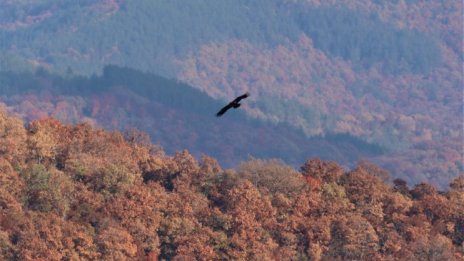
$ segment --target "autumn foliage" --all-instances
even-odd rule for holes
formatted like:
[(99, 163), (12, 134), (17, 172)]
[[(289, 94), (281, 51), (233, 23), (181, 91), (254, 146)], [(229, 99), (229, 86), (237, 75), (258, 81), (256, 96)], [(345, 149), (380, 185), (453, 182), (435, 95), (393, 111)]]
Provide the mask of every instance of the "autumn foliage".
[(463, 260), (464, 253), (464, 175), (451, 181), (449, 189), (444, 193), (425, 183), (409, 188), (405, 182), (397, 179), (391, 186), (384, 171), (368, 162), (361, 162), (354, 170), (346, 171), (335, 162), (311, 159), (304, 163), (299, 171), (276, 160), (249, 159), (234, 170), (223, 170), (214, 158), (204, 156), (197, 161), (187, 150), (179, 151), (174, 156), (167, 155), (157, 146), (152, 145), (143, 133), (133, 131), (123, 134), (94, 128), (88, 124), (66, 125), (52, 119), (35, 120), (25, 128), (20, 120), (0, 111), (0, 260), (281, 260)]

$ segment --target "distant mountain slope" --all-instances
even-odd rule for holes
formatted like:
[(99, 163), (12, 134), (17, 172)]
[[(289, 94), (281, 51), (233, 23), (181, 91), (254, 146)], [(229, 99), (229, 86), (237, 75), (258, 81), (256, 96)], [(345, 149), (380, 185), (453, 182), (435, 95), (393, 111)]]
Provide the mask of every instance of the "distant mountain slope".
[[(174, 59), (204, 43), (212, 41), (221, 41), (233, 38), (244, 38), (264, 44), (282, 42), (289, 36), (278, 32), (295, 32), (294, 24), (270, 16), (276, 10), (276, 0), (256, 1), (240, 0), (231, 2), (222, 0), (212, 1), (151, 1), (147, 0), (131, 1), (66, 1), (58, 3), (43, 0), (37, 2), (30, 7), (25, 4), (15, 3), (3, 4), (0, 23), (1, 50), (6, 54), (15, 56), (27, 63), (33, 62), (48, 66), (55, 71), (64, 72), (68, 66), (76, 72), (88, 74), (95, 73), (108, 63), (117, 64), (145, 70), (160, 72), (173, 75)], [(53, 37), (54, 41), (47, 41)], [(297, 33), (291, 33), (294, 37)]]
[[(178, 77), (217, 98), (221, 98), (236, 91), (250, 90), (252, 94), (259, 94), (260, 99), (251, 103), (247, 111), (252, 116), (275, 122), (284, 122), (302, 130), (309, 136), (328, 132), (347, 133), (387, 148), (392, 158), (379, 159), (394, 172), (414, 176), (410, 171), (421, 169), (419, 175), (428, 180), (434, 175), (453, 177), (464, 170), (463, 100), (462, 47), (457, 44), (463, 36), (462, 27), (456, 21), (462, 21), (463, 2), (435, 1), (342, 1), (290, 1), (299, 8), (298, 24), (305, 33), (300, 35), (298, 41), (266, 48), (242, 39), (204, 44), (199, 50), (191, 52), (188, 57), (179, 61), (182, 68)], [(439, 169), (432, 174), (430, 168)]]
[[(464, 140), (462, 88), (464, 84), (462, 46), (463, 1), (440, 1), (315, 0), (210, 0), (188, 1), (181, 0), (139, 1), (108, 0), (86, 1), (19, 0), (0, 2), (0, 71), (32, 71), (41, 66), (64, 75), (74, 75), (100, 73), (106, 64), (117, 64), (180, 79), (216, 98), (225, 99), (245, 90), (251, 90), (254, 97), (260, 96), (259, 100), (250, 100), (245, 110), (248, 115), (301, 130), (309, 137), (334, 133), (345, 133), (387, 148), (392, 158), (379, 159), (389, 166), (401, 166), (396, 173), (414, 169), (417, 173), (410, 180), (430, 180), (430, 167), (441, 170), (433, 174), (451, 178), (464, 170), (464, 157), (462, 149)], [(88, 108), (85, 99), (67, 98), (78, 108)], [(45, 111), (52, 109), (43, 95), (35, 103), (41, 103)], [(79, 110), (72, 110), (67, 117), (79, 119)], [(121, 125), (128, 122), (106, 119), (107, 124)], [(119, 111), (119, 118), (127, 117), (127, 112)], [(34, 108), (34, 104), (23, 104), (26, 108)], [(33, 111), (39, 116), (41, 111)]]
[(195, 155), (199, 156), (204, 153), (220, 158), (224, 166), (231, 166), (242, 160), (252, 157), (265, 158), (280, 158), (296, 166), (309, 157), (318, 157), (337, 160), (347, 165), (352, 165), (361, 158), (381, 154), (382, 149), (349, 135), (328, 135), (324, 137), (307, 138), (302, 132), (285, 125), (268, 123), (247, 117), (241, 109), (232, 111), (220, 119), (215, 117), (215, 112), (223, 106), (224, 102), (213, 99), (200, 91), (176, 80), (172, 80), (130, 69), (113, 66), (107, 66), (102, 76), (66, 78), (49, 74), (43, 70), (33, 74), (1, 73), (0, 78), (4, 84), (0, 86), (1, 93), (0, 100), (10, 106), (11, 111), (23, 116), (27, 120), (49, 116), (55, 117), (66, 122), (90, 121), (109, 129), (127, 130), (137, 128), (150, 134), (154, 143), (158, 143), (171, 153), (184, 148), (188, 149)]
[[(309, 4), (275, 0), (239, 0), (235, 1), (219, 0), (193, 1), (171, 0), (151, 1), (147, 0), (131, 1), (104, 0), (96, 1), (51, 1), (44, 0), (31, 3), (19, 3), (8, 2), (0, 4), (0, 50), (6, 58), (3, 67), (11, 67), (18, 63), (33, 65), (38, 64), (49, 66), (53, 71), (64, 72), (68, 67), (76, 72), (90, 74), (99, 71), (105, 64), (112, 63), (153, 72), (162, 72), (166, 75), (174, 75), (176, 67), (174, 60), (182, 57), (203, 44), (239, 39), (248, 41), (259, 46), (272, 46), (294, 42), (300, 35), (305, 34), (314, 39), (317, 47), (332, 54), (351, 59), (353, 63), (363, 66), (382, 63), (388, 71), (398, 72), (403, 70), (426, 72), (434, 68), (440, 61), (440, 52), (435, 38), (422, 32), (396, 28), (374, 15), (339, 7), (314, 8)], [(396, 67), (403, 62), (401, 70)]]

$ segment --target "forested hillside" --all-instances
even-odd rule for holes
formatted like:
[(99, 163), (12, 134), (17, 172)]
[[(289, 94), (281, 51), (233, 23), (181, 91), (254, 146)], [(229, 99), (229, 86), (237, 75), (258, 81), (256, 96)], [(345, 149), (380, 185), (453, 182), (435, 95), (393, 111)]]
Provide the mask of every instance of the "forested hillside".
[(384, 182), (388, 177), (385, 171), (366, 161), (349, 171), (345, 171), (335, 162), (309, 158), (298, 171), (276, 160), (251, 160), (241, 163), (236, 170), (223, 170), (214, 158), (203, 156), (198, 162), (186, 149), (169, 156), (150, 143), (145, 134), (138, 132), (124, 134), (93, 128), (89, 124), (65, 125), (51, 118), (32, 122), (25, 127), (22, 121), (0, 111), (0, 259), (5, 260), (181, 260), (188, 258), (203, 260), (245, 259), (250, 260), (460, 260), (464, 259), (464, 176), (454, 179), (445, 193), (423, 182), (410, 189), (402, 179), (395, 180), (393, 186)]
[[(1, 3), (0, 24), (2, 49), (7, 58), (3, 63), (5, 67), (13, 67), (21, 62), (46, 65), (55, 71), (64, 72), (68, 66), (76, 72), (90, 74), (96, 72), (106, 64), (113, 63), (151, 71), (173, 74), (173, 60), (184, 56), (190, 51), (198, 49), (200, 45), (212, 42), (225, 42), (235, 39), (251, 42), (262, 47), (272, 47), (295, 42), (302, 34), (314, 39), (316, 47), (332, 55), (343, 57), (362, 67), (369, 67), (380, 62), (387, 72), (428, 72), (440, 64), (439, 39), (426, 32), (436, 28), (412, 26), (395, 26), (388, 16), (392, 9), (401, 15), (410, 7), (422, 7), (418, 2), (407, 5), (371, 3), (369, 9), (354, 10), (350, 0), (345, 3), (317, 4), (311, 1), (251, 0), (240, 0), (232, 2), (226, 0), (185, 2), (180, 0), (168, 1), (155, 1), (141, 0), (136, 2), (113, 0), (85, 1), (60, 1), (40, 0), (36, 1), (5, 1)], [(454, 10), (453, 15), (459, 15), (459, 4), (443, 2), (444, 8), (439, 4), (426, 3), (423, 7), (428, 10), (435, 8), (437, 12)], [(455, 44), (455, 51), (459, 50), (457, 24), (451, 24), (450, 28), (456, 32), (455, 36), (447, 35)], [(55, 41), (46, 41), (52, 37)]]
[[(76, 72), (88, 74), (95, 73), (108, 63), (116, 64), (173, 75), (175, 58), (186, 54), (200, 45), (212, 41), (224, 41), (235, 38), (243, 38), (257, 43), (274, 45), (285, 41), (289, 37), (295, 38), (298, 34), (297, 25), (285, 21), (286, 16), (279, 11), (279, 16), (272, 17), (280, 1), (274, 0), (239, 0), (234, 2), (223, 0), (192, 1), (172, 0), (152, 1), (148, 0), (130, 1), (110, 0), (88, 1), (60, 1), (39, 0), (34, 2), (5, 2), (0, 4), (2, 10), (0, 24), (2, 48), (7, 56), (11, 58), (13, 65), (9, 65), (7, 60), (3, 65), (10, 68), (23, 60), (24, 66), (32, 60), (36, 64), (48, 66), (55, 71), (64, 72), (68, 66)], [(48, 41), (52, 37), (56, 40)]]
[(389, 151), (388, 155), (376, 159), (377, 163), (389, 168), (392, 173), (401, 173), (405, 176), (427, 176), (429, 181), (437, 176), (454, 176), (463, 170), (463, 104), (462, 41), (463, 3), (458, 1), (288, 1), (290, 6), (299, 8), (293, 17), (303, 32), (297, 40), (284, 44), (264, 48), (245, 39), (205, 44), (178, 63), (182, 66), (180, 78), (215, 97), (226, 97), (240, 90), (250, 90), (256, 103), (246, 109), (250, 115), (274, 122), (285, 122), (304, 131), (309, 136), (330, 132), (347, 133), (384, 147)]
[[(77, 0), (0, 1), (0, 71), (33, 72), (39, 67), (66, 77), (101, 74), (105, 65), (114, 64), (176, 78), (197, 88), (213, 98), (225, 100), (245, 91), (251, 91), (250, 101), (244, 108), (247, 116), (301, 131), (307, 138), (319, 140), (338, 134), (380, 146), (386, 153), (380, 157), (370, 156), (374, 161), (410, 182), (427, 181), (445, 188), (451, 179), (464, 170), (463, 95), (464, 78), (462, 73), (463, 1), (404, 0), (394, 1), (360, 0), (323, 1), (315, 0), (201, 0), (197, 1), (169, 0), (152, 1), (148, 0), (129, 1), (117, 0)], [(116, 95), (103, 93), (94, 99), (105, 115), (96, 122), (102, 126), (134, 125), (146, 129), (156, 129), (148, 123), (172, 117), (167, 110), (158, 115), (142, 114), (143, 120), (133, 120), (140, 115), (127, 115), (126, 110), (113, 110), (114, 104), (124, 104), (123, 96), (140, 100), (129, 95)], [(41, 104), (41, 111), (54, 110), (63, 114), (66, 108), (47, 105), (50, 100), (61, 101), (57, 96), (44, 101), (45, 94), (29, 96), (36, 104), (13, 103), (27, 106), (12, 110), (24, 111)], [(296, 149), (272, 149), (279, 158), (302, 160)], [(183, 122), (194, 117), (184, 113), (173, 129), (185, 138), (191, 134), (185, 131)], [(67, 98), (79, 108), (86, 109), (85, 118), (92, 114), (87, 100)], [(192, 149), (191, 144), (181, 142), (166, 148), (172, 151), (185, 147)], [(227, 146), (235, 146), (236, 137), (230, 133)], [(62, 117), (78, 121), (78, 111)], [(343, 162), (342, 156), (332, 150), (329, 154)], [(211, 154), (223, 159), (222, 154), (208, 150)], [(6, 97), (10, 102), (21, 98)]]
[(151, 137), (154, 143), (161, 145), (167, 152), (172, 153), (178, 150), (187, 149), (197, 157), (207, 154), (218, 158), (221, 164), (228, 167), (235, 166), (240, 162), (251, 157), (264, 158), (279, 158), (296, 167), (308, 157), (313, 156), (335, 160), (346, 166), (353, 166), (359, 159), (382, 154), (382, 148), (376, 145), (367, 143), (350, 135), (333, 134), (322, 137), (308, 138), (300, 131), (283, 124), (273, 124), (248, 117), (240, 110), (233, 111), (221, 118), (216, 118), (215, 114), (225, 103), (214, 99), (204, 93), (184, 83), (131, 69), (112, 66), (106, 66), (101, 76), (83, 77), (63, 77), (40, 70), (35, 73), (0, 73), (0, 102), (5, 103), (9, 110), (27, 121), (49, 117), (53, 117), (68, 123), (78, 123), (85, 121), (110, 130), (130, 131), (134, 128), (146, 131)]

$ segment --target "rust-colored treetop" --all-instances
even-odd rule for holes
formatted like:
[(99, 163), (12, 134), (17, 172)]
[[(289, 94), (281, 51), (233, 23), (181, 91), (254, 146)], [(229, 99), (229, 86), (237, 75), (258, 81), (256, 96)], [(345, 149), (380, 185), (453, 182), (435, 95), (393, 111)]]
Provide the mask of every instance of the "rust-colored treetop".
[(309, 158), (298, 171), (278, 160), (250, 159), (234, 169), (223, 170), (214, 158), (203, 156), (198, 160), (185, 150), (168, 156), (158, 146), (152, 145), (146, 135), (134, 130), (124, 133), (110, 132), (95, 128), (89, 124), (65, 125), (54, 119), (45, 119), (32, 122), (25, 127), (21, 120), (11, 116), (2, 110), (0, 116), (0, 260), (464, 260), (464, 183), (462, 175), (451, 182), (448, 191), (440, 191), (424, 182), (411, 188), (402, 179), (397, 179), (390, 185), (388, 173), (369, 162), (362, 161), (354, 169), (347, 171), (335, 162)]

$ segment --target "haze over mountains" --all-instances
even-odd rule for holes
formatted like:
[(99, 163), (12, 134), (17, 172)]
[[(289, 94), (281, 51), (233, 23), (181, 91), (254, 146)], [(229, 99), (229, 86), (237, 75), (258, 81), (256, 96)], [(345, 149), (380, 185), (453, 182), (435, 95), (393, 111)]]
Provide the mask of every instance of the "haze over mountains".
[[(64, 1), (38, 0), (34, 1), (1, 1), (0, 6), (0, 53), (1, 87), (0, 100), (28, 119), (51, 115), (67, 122), (76, 122), (87, 118), (104, 127), (123, 129), (137, 127), (150, 133), (154, 142), (162, 144), (168, 152), (188, 147), (194, 154), (209, 153), (232, 165), (243, 156), (278, 157), (298, 166), (306, 158), (312, 156), (335, 159), (350, 165), (360, 158), (367, 157), (389, 170), (393, 176), (400, 176), (410, 182), (428, 181), (443, 187), (463, 169), (462, 38), (462, 1), (323, 1), (246, 0), (222, 1)], [(245, 91), (251, 91), (250, 101), (243, 106), (245, 114), (238, 112), (221, 122), (208, 123), (207, 116), (221, 107), (222, 102)], [(110, 63), (184, 81), (190, 86), (132, 70), (111, 67), (121, 77), (109, 83), (102, 68)], [(157, 93), (157, 86), (170, 86), (172, 92)], [(264, 140), (256, 146), (256, 136), (262, 136)], [(271, 141), (282, 141), (270, 148)]]

